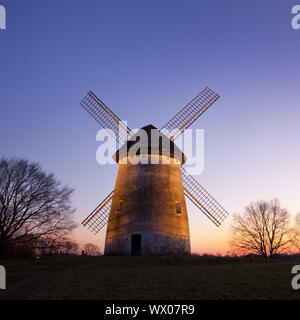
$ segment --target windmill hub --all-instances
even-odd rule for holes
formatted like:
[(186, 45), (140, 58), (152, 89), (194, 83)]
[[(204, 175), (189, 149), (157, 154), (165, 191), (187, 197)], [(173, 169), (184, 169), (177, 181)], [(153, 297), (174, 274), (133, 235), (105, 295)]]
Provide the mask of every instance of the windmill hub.
[[(186, 160), (186, 156), (182, 152), (175, 144), (172, 140), (163, 133), (158, 130), (157, 128), (150, 124), (142, 128), (127, 141), (123, 145), (113, 156), (113, 158), (118, 164), (126, 163), (128, 159), (130, 160), (137, 157), (142, 157), (146, 161), (141, 161), (141, 163), (149, 163), (156, 164), (160, 163), (165, 164), (171, 163), (184, 164)], [(133, 161), (129, 161), (132, 163), (137, 163)]]

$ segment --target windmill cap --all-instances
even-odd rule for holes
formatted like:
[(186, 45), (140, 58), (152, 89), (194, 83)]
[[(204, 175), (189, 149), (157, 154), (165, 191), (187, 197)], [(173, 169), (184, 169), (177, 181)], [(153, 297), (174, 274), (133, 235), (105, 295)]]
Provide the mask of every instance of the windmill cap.
[(178, 161), (182, 164), (184, 164), (186, 160), (186, 157), (182, 151), (177, 147), (173, 141), (151, 124), (143, 127), (127, 141), (121, 147), (113, 156), (113, 158), (118, 164), (121, 159), (130, 156), (141, 155), (157, 155), (166, 156), (174, 159)]

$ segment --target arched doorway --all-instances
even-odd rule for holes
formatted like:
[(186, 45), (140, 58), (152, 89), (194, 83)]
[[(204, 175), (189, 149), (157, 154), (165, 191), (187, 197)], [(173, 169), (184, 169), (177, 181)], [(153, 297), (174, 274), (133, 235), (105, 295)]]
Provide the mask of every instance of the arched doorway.
[(134, 256), (139, 256), (141, 255), (141, 251), (142, 235), (140, 234), (134, 234), (132, 235), (131, 236), (131, 255)]

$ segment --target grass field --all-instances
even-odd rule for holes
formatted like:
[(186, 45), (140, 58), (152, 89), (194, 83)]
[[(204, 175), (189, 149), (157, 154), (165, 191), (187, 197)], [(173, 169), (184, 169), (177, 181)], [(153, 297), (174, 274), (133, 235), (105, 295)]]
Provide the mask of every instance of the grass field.
[(300, 260), (296, 261), (278, 260), (269, 260), (261, 258), (230, 258), (198, 256), (164, 257), (107, 257), (69, 256), (54, 256), (50, 257), (43, 257), (39, 260), (28, 259), (0, 261), (0, 264), (6, 266), (7, 278), (7, 290), (0, 290), (0, 299), (157, 299), (300, 299), (300, 291), (291, 289), (291, 270), (293, 265), (300, 264)]

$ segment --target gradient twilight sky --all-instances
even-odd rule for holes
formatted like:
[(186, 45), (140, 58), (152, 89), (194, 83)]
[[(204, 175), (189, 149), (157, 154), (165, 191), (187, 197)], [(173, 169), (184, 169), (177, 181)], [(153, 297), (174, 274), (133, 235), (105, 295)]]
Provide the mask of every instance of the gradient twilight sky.
[[(92, 90), (122, 119), (133, 129), (151, 123), (159, 128), (201, 90), (208, 85), (222, 96), (192, 127), (205, 129), (205, 170), (197, 179), (230, 213), (239, 213), (253, 200), (277, 198), (294, 214), (300, 211), (300, 149), (300, 74), (300, 32), (291, 28), (291, 7), (300, 4), (300, 0), (201, 0), (196, 1), (154, 0), (101, 1), (91, 0), (0, 0), (7, 10), (7, 30), (0, 30), (0, 155), (25, 157), (40, 163), (45, 170), (52, 172), (65, 183), (75, 188), (73, 199), (76, 209), (76, 221), (81, 222), (113, 188), (118, 166), (102, 166), (96, 163), (96, 151), (99, 144), (96, 140), (98, 125), (78, 104), (88, 90)], [(192, 252), (227, 252), (231, 217), (218, 229), (188, 201)], [(96, 236), (80, 226), (74, 235), (81, 243), (92, 242), (103, 248), (105, 229)]]

